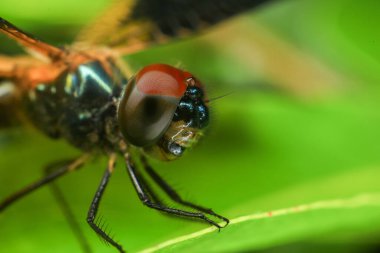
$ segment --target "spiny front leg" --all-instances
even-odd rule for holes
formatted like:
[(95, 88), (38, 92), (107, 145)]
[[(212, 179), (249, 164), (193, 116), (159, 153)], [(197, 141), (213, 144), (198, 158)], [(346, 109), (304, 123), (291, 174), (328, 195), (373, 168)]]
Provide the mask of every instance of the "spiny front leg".
[(112, 154), (109, 158), (108, 165), (96, 192), (89, 209), (87, 217), (87, 221), (90, 226), (100, 237), (113, 246), (119, 250), (119, 252), (123, 253), (125, 252), (121, 245), (114, 240), (105, 230), (102, 225), (96, 222), (96, 218), (100, 202), (105, 190), (109, 180), (113, 172), (115, 165), (116, 155)]
[(226, 218), (216, 213), (209, 208), (206, 208), (201, 206), (182, 199), (182, 197), (155, 171), (148, 163), (146, 158), (145, 157), (141, 157), (142, 162), (146, 171), (149, 175), (166, 194), (174, 201), (185, 206), (193, 208), (196, 210), (200, 211), (218, 218), (224, 221), (225, 223), (224, 227), (228, 225), (230, 221)]
[(147, 187), (143, 184), (143, 180), (141, 174), (137, 172), (130, 158), (129, 154), (126, 154), (125, 157), (127, 165), (127, 170), (139, 197), (143, 204), (149, 207), (169, 214), (185, 217), (199, 219), (204, 221), (213, 225), (219, 229), (223, 227), (219, 225), (219, 224), (212, 220), (207, 217), (204, 213), (200, 212), (194, 212), (186, 211), (174, 208), (171, 208), (167, 206), (153, 201), (146, 190)]

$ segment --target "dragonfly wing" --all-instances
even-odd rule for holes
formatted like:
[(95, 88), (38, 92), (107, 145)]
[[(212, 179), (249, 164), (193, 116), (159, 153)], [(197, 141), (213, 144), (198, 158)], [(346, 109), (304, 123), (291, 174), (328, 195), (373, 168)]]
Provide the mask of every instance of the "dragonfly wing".
[(123, 0), (115, 3), (98, 19), (80, 34), (78, 38), (78, 42), (83, 42), (88, 45), (104, 45), (121, 48), (123, 53), (132, 53), (144, 49), (148, 46), (154, 44), (159, 44), (167, 42), (173, 38), (181, 38), (199, 32), (208, 27), (245, 11), (247, 11), (267, 2), (272, 2), (275, 0)]

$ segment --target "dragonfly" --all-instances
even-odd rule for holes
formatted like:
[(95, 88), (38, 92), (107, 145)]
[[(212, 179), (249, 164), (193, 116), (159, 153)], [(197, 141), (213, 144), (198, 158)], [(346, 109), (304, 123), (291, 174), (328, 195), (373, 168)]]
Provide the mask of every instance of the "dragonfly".
[[(149, 165), (148, 157), (166, 161), (176, 160), (196, 144), (203, 135), (211, 119), (208, 106), (211, 99), (207, 97), (204, 85), (196, 76), (186, 70), (160, 63), (145, 66), (136, 73), (131, 75), (126, 62), (121, 60), (122, 56), (144, 50), (153, 46), (166, 43), (173, 39), (191, 36), (211, 26), (270, 1), (266, 0), (211, 0), (207, 1), (195, 0), (144, 0), (128, 1), (117, 1), (108, 11), (80, 33), (76, 42), (71, 46), (62, 48), (44, 42), (25, 32), (4, 18), (0, 18), (0, 32), (21, 45), (29, 55), (12, 57), (0, 55), (0, 111), (3, 127), (14, 121), (16, 114), (12, 109), (17, 106), (17, 116), (21, 110), (21, 118), (26, 119), (45, 135), (53, 139), (64, 139), (84, 153), (75, 159), (54, 162), (46, 166), (43, 177), (0, 201), (0, 212), (4, 212), (14, 203), (39, 188), (49, 184), (58, 203), (66, 212), (69, 223), (81, 246), (83, 252), (92, 252), (82, 232), (73, 217), (60, 189), (54, 182), (59, 178), (71, 172), (77, 171), (93, 157), (102, 155), (108, 157), (108, 162), (87, 213), (87, 222), (94, 232), (120, 252), (125, 252), (124, 247), (110, 235), (97, 218), (99, 206), (114, 169), (117, 157), (122, 156), (125, 162), (127, 171), (138, 197), (145, 206), (167, 214), (200, 220), (220, 229), (228, 225), (229, 220), (211, 209), (185, 200)], [(143, 174), (143, 171), (172, 201), (192, 210), (172, 208), (161, 202)]]

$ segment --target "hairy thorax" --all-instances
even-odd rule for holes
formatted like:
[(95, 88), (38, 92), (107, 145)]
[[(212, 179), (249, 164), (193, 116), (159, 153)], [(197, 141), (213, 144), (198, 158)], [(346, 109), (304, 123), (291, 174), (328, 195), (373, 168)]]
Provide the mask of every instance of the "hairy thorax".
[(73, 55), (77, 60), (74, 65), (63, 62), (57, 62), (48, 69), (43, 64), (31, 68), (25, 65), (14, 69), (19, 77), (15, 81), (20, 89), (20, 104), (24, 107), (25, 115), (31, 123), (51, 138), (64, 138), (76, 147), (87, 151), (96, 149), (111, 150), (115, 149), (120, 138), (116, 117), (118, 100), (121, 92), (127, 81), (112, 57), (99, 59), (82, 54)]

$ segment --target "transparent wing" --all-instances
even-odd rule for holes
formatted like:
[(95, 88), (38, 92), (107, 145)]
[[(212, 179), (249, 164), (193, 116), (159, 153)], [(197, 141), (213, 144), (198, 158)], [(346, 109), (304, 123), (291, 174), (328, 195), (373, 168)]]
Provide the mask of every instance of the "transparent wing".
[(96, 45), (105, 45), (120, 48), (123, 53), (132, 53), (144, 49), (150, 45), (164, 43), (173, 38), (185, 37), (238, 14), (252, 9), (264, 3), (276, 1), (274, 0), (126, 0), (120, 1), (114, 3), (105, 13), (79, 35), (78, 40), (79, 44)]

